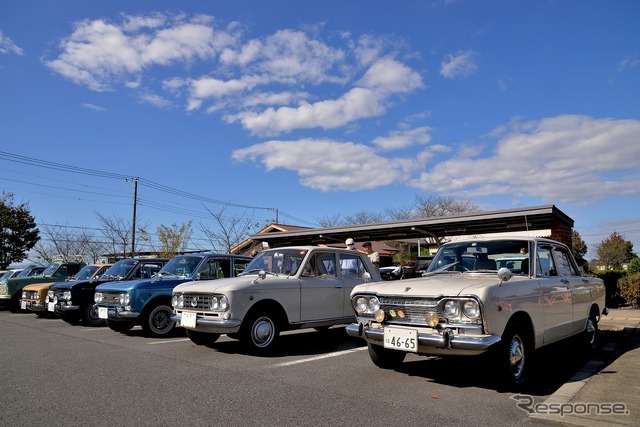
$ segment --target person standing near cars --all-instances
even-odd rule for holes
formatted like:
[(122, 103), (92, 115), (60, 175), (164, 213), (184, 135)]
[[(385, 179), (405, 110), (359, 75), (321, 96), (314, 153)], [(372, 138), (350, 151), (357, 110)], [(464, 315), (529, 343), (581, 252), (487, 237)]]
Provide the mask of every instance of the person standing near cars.
[(372, 247), (372, 243), (369, 241), (365, 241), (362, 245), (366, 252), (370, 260), (374, 266), (378, 269), (379, 269), (379, 256), (378, 252), (373, 251)]

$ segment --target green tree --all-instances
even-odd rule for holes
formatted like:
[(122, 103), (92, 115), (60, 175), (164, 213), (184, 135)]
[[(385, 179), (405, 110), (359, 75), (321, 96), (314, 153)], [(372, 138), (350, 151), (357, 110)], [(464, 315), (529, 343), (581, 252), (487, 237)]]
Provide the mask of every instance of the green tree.
[(607, 269), (621, 269), (623, 263), (629, 262), (635, 255), (633, 252), (633, 243), (625, 240), (624, 236), (616, 231), (614, 231), (609, 237), (597, 245), (597, 252), (599, 260)]
[(588, 247), (586, 243), (581, 237), (579, 233), (575, 229), (572, 232), (572, 252), (575, 259), (578, 265), (578, 266), (582, 267), (588, 264), (587, 260), (584, 258), (588, 250)]
[(175, 223), (170, 226), (160, 225), (157, 229), (157, 239), (159, 246), (157, 250), (160, 257), (169, 258), (175, 257), (176, 255), (185, 251), (192, 234), (192, 220), (187, 223), (179, 226)]
[(24, 203), (16, 205), (14, 201), (14, 194), (3, 192), (0, 201), (0, 268), (5, 269), (13, 262), (18, 262), (25, 259), (27, 252), (39, 241), (39, 231), (27, 205)]
[(627, 271), (629, 274), (640, 273), (640, 258), (638, 257), (634, 257), (630, 262), (628, 266)]

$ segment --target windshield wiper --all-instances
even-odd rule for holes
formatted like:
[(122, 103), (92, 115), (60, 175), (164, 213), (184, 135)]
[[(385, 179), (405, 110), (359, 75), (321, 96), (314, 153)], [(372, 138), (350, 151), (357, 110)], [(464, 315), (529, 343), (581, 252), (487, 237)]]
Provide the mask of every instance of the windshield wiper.
[[(444, 272), (449, 268), (455, 265), (460, 264), (460, 261), (455, 261), (455, 262), (445, 265), (433, 271), (423, 274), (423, 276), (431, 276), (431, 275)], [(460, 273), (462, 272), (456, 271)]]

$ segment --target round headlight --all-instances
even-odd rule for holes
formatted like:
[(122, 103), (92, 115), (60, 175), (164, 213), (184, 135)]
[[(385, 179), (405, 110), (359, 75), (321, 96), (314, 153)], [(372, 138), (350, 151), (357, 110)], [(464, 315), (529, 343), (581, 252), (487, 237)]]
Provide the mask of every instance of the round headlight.
[(178, 307), (178, 297), (177, 295), (173, 295), (172, 297), (171, 304), (174, 308)]
[(463, 312), (466, 317), (472, 319), (476, 319), (480, 316), (480, 311), (479, 306), (477, 302), (473, 300), (472, 300), (465, 302), (463, 306)]
[(455, 317), (459, 316), (460, 312), (460, 305), (458, 301), (456, 300), (449, 300), (447, 301), (446, 301), (443, 307), (444, 314), (448, 317)]
[(210, 307), (212, 310), (216, 310), (219, 309), (219, 298), (215, 296), (213, 296), (210, 301)]
[(368, 299), (364, 297), (361, 296), (356, 298), (355, 303), (355, 308), (358, 314), (360, 314), (366, 311), (368, 304)]
[(70, 301), (71, 299), (71, 291), (65, 291), (63, 294), (63, 299), (67, 301)]
[(50, 296), (48, 294), (45, 298), (45, 303), (46, 303), (48, 304), (50, 300)]
[(377, 311), (380, 307), (379, 301), (377, 297), (370, 297), (368, 301), (368, 308), (369, 312), (373, 312)]
[(96, 303), (100, 303), (102, 300), (102, 293), (100, 292), (95, 292), (94, 295), (94, 302)]
[(123, 293), (119, 295), (120, 304), (123, 305), (129, 305), (130, 301), (130, 295), (127, 293)]
[(23, 292), (22, 295), (22, 299), (27, 299), (27, 292)]
[(54, 296), (53, 298), (53, 302), (54, 304), (58, 304), (59, 301), (57, 296)]
[(222, 311), (226, 311), (229, 307), (229, 301), (227, 297), (225, 296), (221, 296), (219, 299), (219, 309)]

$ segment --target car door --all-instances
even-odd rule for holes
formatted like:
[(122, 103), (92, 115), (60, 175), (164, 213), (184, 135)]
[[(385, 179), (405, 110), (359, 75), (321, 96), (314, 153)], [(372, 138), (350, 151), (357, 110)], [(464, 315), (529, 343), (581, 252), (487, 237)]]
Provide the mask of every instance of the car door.
[(553, 256), (558, 271), (558, 275), (564, 283), (568, 283), (571, 291), (572, 313), (572, 322), (571, 333), (577, 333), (584, 329), (590, 308), (591, 296), (589, 281), (585, 278), (581, 277), (576, 266), (573, 262), (571, 256), (568, 252), (567, 248), (557, 246), (553, 248)]
[(551, 342), (567, 336), (571, 334), (572, 327), (573, 313), (570, 282), (566, 277), (558, 275), (558, 269), (553, 253), (553, 246), (545, 243), (540, 243), (537, 248), (536, 259), (536, 277), (540, 283), (542, 294), (542, 306), (544, 313), (544, 335), (543, 339), (545, 343)]
[(336, 265), (336, 254), (332, 252), (328, 252), (316, 251), (307, 258), (306, 264), (302, 266), (301, 273), (299, 277), (301, 294), (301, 321), (310, 321), (326, 319), (335, 319), (343, 317), (344, 286), (342, 280), (337, 276)]

